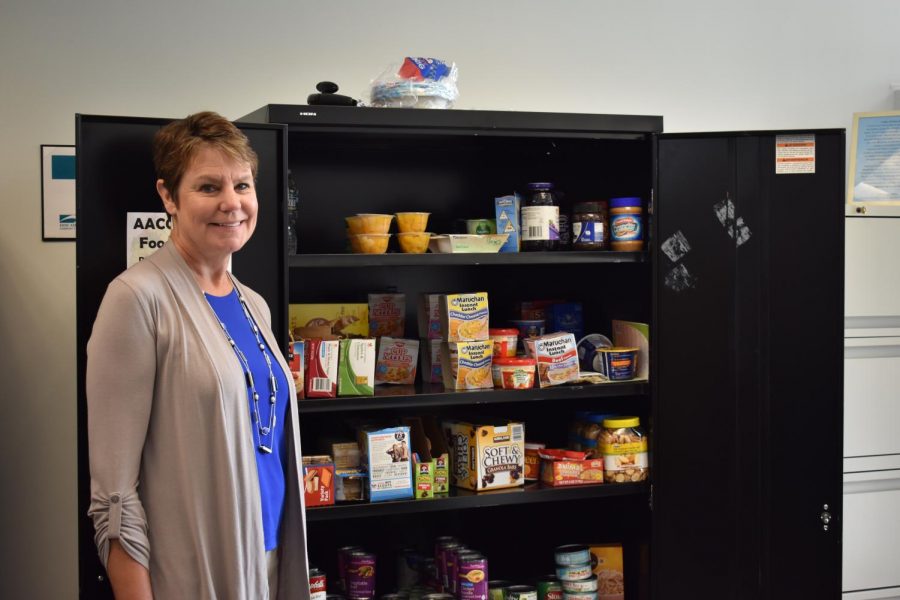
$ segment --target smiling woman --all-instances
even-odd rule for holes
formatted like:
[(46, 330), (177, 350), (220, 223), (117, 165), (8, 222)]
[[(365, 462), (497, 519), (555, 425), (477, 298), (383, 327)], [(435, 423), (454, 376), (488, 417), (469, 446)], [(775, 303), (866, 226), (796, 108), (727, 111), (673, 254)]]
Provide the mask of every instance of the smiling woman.
[(230, 257), (244, 246), (254, 232), (259, 207), (255, 187), (257, 159), (247, 139), (234, 125), (215, 113), (200, 113), (169, 124), (158, 132), (154, 144), (158, 192), (173, 223), (169, 244), (118, 276), (109, 286), (96, 318), (88, 348), (87, 375), (88, 429), (92, 491), (90, 513), (95, 523), (97, 547), (117, 597), (140, 598), (309, 598), (303, 506), (299, 477), (300, 449), (298, 417), (288, 400), (297, 396), (271, 330), (270, 311), (264, 300), (228, 272)]

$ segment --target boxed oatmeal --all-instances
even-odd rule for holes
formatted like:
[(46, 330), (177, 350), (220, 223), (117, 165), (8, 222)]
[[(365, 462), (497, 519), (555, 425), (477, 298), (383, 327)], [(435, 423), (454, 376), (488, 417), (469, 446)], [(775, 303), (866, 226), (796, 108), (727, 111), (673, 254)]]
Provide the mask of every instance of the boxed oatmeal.
[(368, 472), (368, 496), (372, 502), (409, 498), (413, 498), (413, 489), (412, 466), (410, 446), (410, 429), (407, 425), (380, 429), (364, 429), (359, 431), (359, 443), (362, 454), (362, 462)]
[(375, 384), (391, 384), (406, 385), (413, 384), (416, 378), (419, 344), (418, 340), (397, 339), (388, 337), (382, 337), (378, 345), (378, 351), (375, 372)]
[(574, 335), (570, 333), (559, 332), (525, 340), (528, 355), (536, 359), (538, 374), (538, 383), (541, 388), (563, 384), (578, 378), (579, 366), (577, 348)]
[(468, 342), (443, 342), (441, 349), (441, 366), (442, 376), (445, 388), (457, 390), (489, 389), (493, 388), (492, 368), (493, 344), (492, 340)]
[(487, 292), (475, 292), (471, 293), (449, 294), (440, 296), (440, 313), (442, 338), (448, 342), (481, 341), (489, 339), (489, 309)]
[(593, 572), (598, 578), (598, 589), (597, 596), (598, 600), (621, 600), (624, 596), (624, 574), (622, 548), (621, 544), (603, 544), (601, 545), (592, 545), (590, 549)]
[(405, 333), (405, 294), (382, 294), (368, 294), (369, 337), (380, 337), (384, 336), (402, 338)]
[(451, 460), (451, 481), (458, 487), (477, 491), (524, 486), (524, 424), (516, 422), (493, 425), (480, 425), (457, 421), (447, 421), (442, 425), (447, 437)]

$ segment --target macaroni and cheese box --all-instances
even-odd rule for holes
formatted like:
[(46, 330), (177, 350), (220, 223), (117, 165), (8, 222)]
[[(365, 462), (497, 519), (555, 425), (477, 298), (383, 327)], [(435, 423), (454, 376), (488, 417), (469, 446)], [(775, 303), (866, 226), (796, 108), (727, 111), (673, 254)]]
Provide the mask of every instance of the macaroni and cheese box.
[(442, 374), (441, 352), (442, 344), (442, 340), (421, 340), (424, 347), (421, 353), (421, 370), (423, 382), (432, 383), (439, 383), (443, 381)]
[(306, 365), (306, 385), (305, 394), (307, 398), (331, 398), (336, 397), (337, 385), (339, 346), (339, 340), (329, 340), (311, 339), (305, 341)]
[(378, 345), (378, 355), (375, 371), (375, 384), (388, 384), (409, 385), (414, 383), (416, 378), (419, 344), (419, 340), (396, 339), (382, 336)]
[(340, 347), (340, 355), (338, 367), (338, 383), (337, 392), (338, 396), (374, 396), (376, 354), (374, 339), (346, 339), (339, 341)]
[(502, 234), (508, 234), (509, 236), (499, 252), (503, 253), (516, 252), (520, 252), (520, 198), (518, 194), (515, 194), (506, 196), (495, 198), (495, 212), (497, 229), (497, 233)]
[(579, 364), (576, 342), (573, 334), (562, 332), (555, 333), (525, 340), (525, 344), (529, 356), (535, 358), (537, 364), (539, 388), (563, 384), (578, 378)]
[(368, 294), (369, 337), (380, 337), (384, 336), (402, 338), (405, 334), (405, 317), (406, 303), (404, 294)]
[(593, 567), (592, 572), (598, 576), (598, 600), (621, 600), (624, 596), (624, 575), (622, 546), (618, 544), (605, 544), (601, 545), (591, 545), (590, 550)]
[(487, 292), (474, 292), (442, 295), (439, 302), (442, 338), (448, 342), (480, 341), (489, 339), (489, 317), (488, 296)]
[(303, 479), (306, 507), (333, 505), (335, 501), (334, 489), (335, 467), (329, 456), (309, 456), (303, 458)]
[(451, 481), (458, 487), (477, 491), (522, 486), (524, 485), (524, 424), (515, 422), (492, 425), (480, 425), (457, 421), (444, 422), (443, 427), (448, 437), (451, 460)]
[(409, 498), (413, 498), (413, 484), (410, 442), (410, 430), (408, 425), (381, 429), (364, 429), (359, 432), (359, 442), (362, 454), (362, 462), (368, 472), (368, 497), (373, 502)]
[(493, 389), (492, 368), (493, 344), (492, 340), (470, 342), (442, 342), (441, 353), (442, 376), (445, 388), (456, 390)]
[[(317, 326), (326, 326), (330, 328), (332, 334), (345, 337), (369, 337), (368, 304), (289, 304), (289, 325), (292, 332), (299, 328)], [(302, 336), (294, 334), (295, 338)]]
[(441, 294), (421, 294), (419, 298), (418, 309), (418, 321), (419, 337), (424, 339), (435, 340), (440, 340), (442, 336), (441, 333), (440, 304)]

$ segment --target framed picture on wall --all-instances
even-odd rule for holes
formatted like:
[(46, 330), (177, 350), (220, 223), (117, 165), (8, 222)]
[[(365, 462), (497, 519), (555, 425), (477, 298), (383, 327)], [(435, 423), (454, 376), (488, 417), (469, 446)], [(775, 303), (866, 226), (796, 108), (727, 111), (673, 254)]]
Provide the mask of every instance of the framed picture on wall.
[(42, 239), (45, 241), (76, 240), (76, 217), (75, 186), (76, 168), (75, 145), (41, 145), (41, 179)]
[(853, 119), (847, 199), (848, 204), (857, 206), (874, 205), (900, 205), (900, 110), (887, 112), (855, 113)]

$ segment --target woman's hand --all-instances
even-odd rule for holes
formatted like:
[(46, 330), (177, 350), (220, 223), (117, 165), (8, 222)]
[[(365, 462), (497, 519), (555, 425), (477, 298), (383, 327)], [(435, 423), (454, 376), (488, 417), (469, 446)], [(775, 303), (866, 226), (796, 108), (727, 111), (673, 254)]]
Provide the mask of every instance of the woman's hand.
[(107, 565), (107, 570), (116, 600), (152, 600), (153, 596), (149, 573), (143, 566), (128, 555), (117, 539), (111, 540)]

